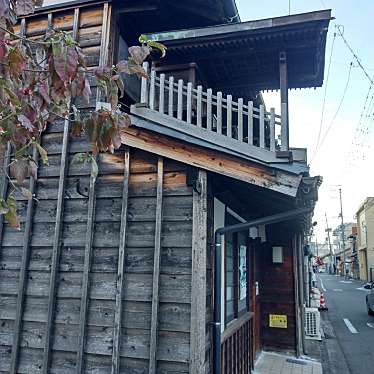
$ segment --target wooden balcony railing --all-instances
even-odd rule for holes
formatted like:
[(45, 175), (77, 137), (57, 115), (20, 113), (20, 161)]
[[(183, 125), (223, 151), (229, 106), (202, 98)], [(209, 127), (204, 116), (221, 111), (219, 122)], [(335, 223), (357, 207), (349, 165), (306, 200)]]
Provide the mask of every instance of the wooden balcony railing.
[(249, 312), (236, 320), (234, 320), (222, 334), (221, 343), (221, 374), (248, 374), (252, 371), (254, 362), (253, 359), (253, 331), (252, 327), (253, 317), (253, 313)]
[[(232, 148), (239, 147), (242, 152), (250, 154), (253, 146), (273, 152), (278, 151), (288, 151), (288, 142), (287, 119), (275, 114), (274, 107), (268, 112), (262, 104), (257, 109), (251, 101), (244, 103), (243, 99), (234, 100), (230, 94), (223, 98), (222, 92), (213, 93), (212, 89), (205, 89), (200, 85), (195, 88), (189, 81), (186, 85), (182, 79), (175, 81), (173, 76), (166, 78), (165, 74), (158, 75), (155, 70), (151, 70), (149, 79), (143, 78), (141, 84), (141, 104), (159, 116), (168, 117), (176, 122), (187, 131), (195, 130), (195, 134), (201, 134), (205, 137), (211, 137), (215, 142), (228, 144)], [(141, 109), (137, 111), (139, 105), (132, 108), (134, 114), (140, 113)], [(144, 63), (143, 67), (148, 72), (148, 63)]]

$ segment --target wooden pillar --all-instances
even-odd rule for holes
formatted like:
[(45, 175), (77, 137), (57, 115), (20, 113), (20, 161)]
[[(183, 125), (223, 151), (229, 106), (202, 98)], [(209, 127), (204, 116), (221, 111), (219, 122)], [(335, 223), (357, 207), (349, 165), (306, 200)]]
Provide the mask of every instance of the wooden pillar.
[(190, 356), (190, 367), (189, 372), (192, 374), (201, 374), (205, 373), (206, 326), (206, 289), (207, 239), (208, 235), (207, 230), (207, 174), (205, 170), (200, 170), (198, 176), (197, 184), (198, 188), (193, 191), (193, 217), (192, 240), (192, 268), (191, 291), (191, 311)]
[[(10, 373), (17, 373), (20, 337), (22, 328), (22, 318), (24, 310), (24, 302), (27, 284), (27, 269), (29, 264), (30, 254), (30, 245), (34, 204), (34, 200), (33, 198), (28, 201), (26, 216), (25, 227), (23, 240), (22, 257), (20, 270), (17, 301), (16, 310), (16, 316), (14, 326), (11, 360), (11, 364)], [(35, 179), (30, 175), (29, 190), (32, 195), (34, 195), (35, 187)], [(38, 152), (35, 146), (33, 153), (33, 159), (38, 163)]]
[(288, 78), (287, 59), (287, 55), (285, 51), (281, 51), (279, 55), (279, 61), (280, 83), (281, 109), (281, 151), (289, 151), (289, 122), (288, 117), (289, 119), (288, 112)]
[(157, 361), (156, 357), (158, 336), (158, 324), (159, 294), (160, 263), (161, 255), (161, 241), (162, 219), (163, 186), (163, 171), (164, 167), (163, 162), (163, 158), (159, 156), (158, 161), (157, 186), (156, 218), (155, 225), (155, 242), (154, 259), (153, 280), (152, 303), (151, 328), (150, 341), (150, 353), (149, 374), (155, 374), (157, 370)]
[(113, 334), (112, 368), (111, 371), (112, 374), (118, 374), (120, 371), (120, 342), (122, 322), (122, 313), (124, 289), (123, 284), (124, 279), (125, 263), (126, 238), (127, 232), (127, 222), (128, 200), (129, 181), (130, 171), (130, 151), (128, 147), (125, 152), (125, 159), (124, 178), (122, 196), (121, 224), (120, 227), (120, 237), (118, 261), (116, 296), (115, 312)]

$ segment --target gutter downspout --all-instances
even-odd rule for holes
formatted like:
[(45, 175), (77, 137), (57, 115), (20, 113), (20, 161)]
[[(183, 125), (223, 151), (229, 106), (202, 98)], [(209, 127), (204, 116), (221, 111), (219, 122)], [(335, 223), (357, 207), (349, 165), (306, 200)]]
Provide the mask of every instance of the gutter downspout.
[(298, 217), (312, 212), (314, 208), (298, 208), (290, 211), (261, 218), (247, 222), (219, 228), (215, 231), (214, 242), (215, 251), (214, 270), (214, 314), (213, 345), (214, 353), (213, 360), (213, 374), (221, 374), (221, 280), (222, 276), (221, 271), (222, 255), (221, 251), (222, 239), (222, 235), (224, 234), (243, 231), (255, 226), (273, 224), (291, 220)]

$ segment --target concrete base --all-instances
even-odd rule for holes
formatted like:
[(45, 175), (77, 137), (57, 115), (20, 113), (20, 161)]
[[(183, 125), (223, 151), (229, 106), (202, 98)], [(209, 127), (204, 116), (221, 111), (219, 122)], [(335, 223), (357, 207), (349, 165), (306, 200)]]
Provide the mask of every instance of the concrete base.
[(255, 367), (254, 374), (322, 374), (322, 367), (319, 362), (307, 359), (299, 359), (291, 356), (268, 352), (262, 352), (259, 358), (256, 363)]

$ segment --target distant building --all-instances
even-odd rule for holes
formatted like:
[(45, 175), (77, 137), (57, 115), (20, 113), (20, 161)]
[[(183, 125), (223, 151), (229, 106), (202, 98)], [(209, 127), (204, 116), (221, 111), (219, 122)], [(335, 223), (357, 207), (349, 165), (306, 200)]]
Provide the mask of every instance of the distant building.
[(357, 245), (358, 249), (358, 255), (360, 271), (360, 279), (365, 280), (374, 280), (374, 197), (367, 197), (361, 205), (358, 210), (356, 214), (358, 231)]
[(345, 268), (347, 274), (353, 277), (357, 277), (356, 270), (358, 265), (357, 260), (354, 252), (356, 247), (355, 242), (353, 242), (353, 236), (355, 236), (357, 231), (357, 227), (356, 223), (352, 222), (348, 222), (344, 224), (343, 234), (341, 229), (341, 225), (334, 229), (332, 233), (334, 239), (333, 243), (335, 254), (335, 263), (337, 267), (338, 272), (343, 274), (344, 270), (343, 265), (345, 260)]

